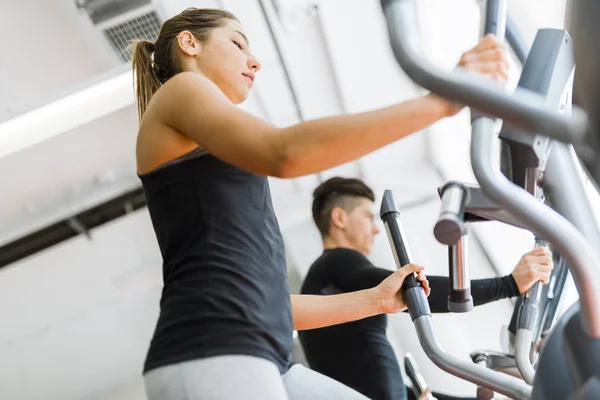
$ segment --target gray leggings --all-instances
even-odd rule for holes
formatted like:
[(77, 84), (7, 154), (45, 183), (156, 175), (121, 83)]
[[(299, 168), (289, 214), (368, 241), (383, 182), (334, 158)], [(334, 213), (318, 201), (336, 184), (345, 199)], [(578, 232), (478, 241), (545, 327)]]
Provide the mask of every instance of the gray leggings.
[(261, 358), (242, 355), (227, 355), (189, 361), (154, 369), (144, 375), (145, 386), (148, 400), (293, 400), (309, 399), (314, 400), (368, 400), (365, 396), (330, 378), (297, 364), (282, 376), (274, 363)]

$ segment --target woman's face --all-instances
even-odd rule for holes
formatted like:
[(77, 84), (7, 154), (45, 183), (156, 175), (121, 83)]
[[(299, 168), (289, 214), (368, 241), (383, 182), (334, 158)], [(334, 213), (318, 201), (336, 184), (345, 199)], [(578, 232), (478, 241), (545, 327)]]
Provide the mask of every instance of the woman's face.
[(201, 73), (216, 84), (233, 103), (238, 104), (246, 100), (253, 85), (254, 78), (261, 66), (250, 50), (249, 43), (241, 25), (235, 20), (227, 19), (225, 25), (212, 30), (207, 40), (199, 42), (200, 50), (194, 58), (197, 67)]

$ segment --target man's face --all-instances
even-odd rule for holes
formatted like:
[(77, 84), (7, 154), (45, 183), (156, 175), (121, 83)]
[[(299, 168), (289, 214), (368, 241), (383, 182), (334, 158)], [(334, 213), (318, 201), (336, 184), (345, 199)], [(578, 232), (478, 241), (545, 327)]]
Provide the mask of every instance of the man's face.
[(360, 198), (355, 200), (356, 204), (352, 211), (348, 213), (345, 219), (345, 228), (343, 231), (348, 241), (353, 245), (354, 249), (366, 255), (370, 254), (374, 241), (375, 236), (380, 232), (375, 222), (375, 217), (373, 211), (374, 203), (370, 200), (366, 198)]

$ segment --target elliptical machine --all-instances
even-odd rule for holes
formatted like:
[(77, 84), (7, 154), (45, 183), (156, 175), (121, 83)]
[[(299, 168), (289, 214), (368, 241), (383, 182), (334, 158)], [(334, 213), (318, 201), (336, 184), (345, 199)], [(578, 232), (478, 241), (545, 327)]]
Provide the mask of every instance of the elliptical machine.
[[(549, 285), (535, 284), (529, 292), (518, 299), (508, 330), (512, 347), (509, 354), (485, 351), (472, 352), (471, 357), (475, 363), (483, 362), (488, 368), (499, 369), (523, 378), (528, 383), (532, 385), (535, 373), (534, 365), (538, 357), (537, 351), (544, 337), (556, 321), (558, 306), (568, 275), (568, 268), (564, 259), (555, 251), (555, 266)], [(481, 187), (460, 182), (450, 182), (438, 189), (442, 200), (442, 211), (433, 232), (439, 242), (449, 247), (450, 277), (457, 276), (460, 271), (461, 280), (452, 279), (455, 287), (450, 288), (449, 312), (469, 312), (473, 304), (468, 289), (462, 285), (469, 282), (468, 258), (465, 253), (469, 225), (476, 222), (495, 220), (519, 227), (523, 227), (519, 220), (508, 214), (486, 196)], [(547, 105), (563, 113), (570, 113), (574, 66), (572, 41), (566, 31), (557, 29), (542, 29), (538, 33), (528, 54), (523, 60), (523, 66), (518, 86), (544, 96)], [(570, 148), (539, 134), (533, 135), (523, 134), (515, 129), (504, 125), (499, 134), (501, 145), (500, 170), (512, 183), (526, 191), (539, 201), (544, 201), (543, 178), (545, 173), (554, 174), (561, 165), (555, 162), (556, 157), (569, 155)], [(512, 37), (511, 46), (524, 47), (515, 43), (518, 34), (515, 27), (511, 27), (512, 33), (508, 35), (510, 26), (504, 23), (506, 3), (501, 1), (489, 1), (483, 4), (483, 35), (490, 33), (503, 37), (502, 27), (506, 25), (507, 37)], [(536, 238), (536, 247), (548, 245), (542, 238)], [(555, 158), (551, 151), (557, 147)]]
[[(533, 62), (545, 46), (534, 44), (525, 64), (519, 87), (512, 97), (479, 78), (457, 71), (449, 75), (439, 71), (421, 55), (412, 0), (382, 0), (394, 53), (400, 65), (414, 81), (430, 91), (472, 108), (472, 123), (471, 162), (480, 187), (465, 187), (459, 183), (448, 185), (442, 191), (442, 223), (436, 226), (438, 240), (450, 245), (452, 288), (448, 306), (456, 311), (468, 311), (470, 295), (464, 267), (461, 241), (470, 215), (483, 219), (493, 219), (529, 229), (539, 238), (549, 242), (566, 261), (572, 273), (580, 298), (560, 319), (543, 345), (535, 372), (530, 363), (520, 365), (521, 374), (531, 385), (519, 378), (488, 369), (482, 365), (466, 363), (446, 353), (435, 339), (428, 304), (422, 289), (412, 276), (404, 283), (404, 295), (420, 341), (428, 357), (441, 368), (459, 377), (516, 399), (542, 399), (597, 398), (600, 391), (600, 258), (594, 245), (600, 244), (599, 229), (579, 175), (579, 163), (570, 143), (583, 139), (587, 126), (586, 114), (578, 108), (572, 108), (570, 119), (563, 114), (570, 112), (570, 90), (573, 73), (570, 38), (565, 31), (539, 32), (535, 43), (553, 43), (558, 52), (546, 70), (553, 72), (545, 83), (527, 79), (527, 70), (540, 71), (540, 62)], [(381, 212), (398, 268), (412, 261), (404, 240), (397, 206), (391, 192), (385, 191)], [(496, 121), (488, 116), (494, 116), (504, 120), (503, 137), (515, 143), (508, 154), (513, 168), (509, 181), (491, 161)], [(528, 351), (534, 336), (533, 331), (539, 318), (527, 318), (538, 303), (524, 299), (517, 331), (524, 330), (532, 334), (521, 335), (523, 345), (517, 347), (517, 353), (530, 362)], [(486, 11), (486, 31), (502, 36), (506, 10), (504, 1), (488, 1)], [(546, 163), (542, 175), (539, 166), (520, 168), (518, 164), (528, 165), (522, 149), (539, 156), (545, 154), (552, 147), (551, 156), (543, 159)], [(466, 207), (481, 194), (489, 207)], [(535, 198), (537, 186), (542, 187), (547, 205)], [(476, 210), (485, 209), (485, 215)]]

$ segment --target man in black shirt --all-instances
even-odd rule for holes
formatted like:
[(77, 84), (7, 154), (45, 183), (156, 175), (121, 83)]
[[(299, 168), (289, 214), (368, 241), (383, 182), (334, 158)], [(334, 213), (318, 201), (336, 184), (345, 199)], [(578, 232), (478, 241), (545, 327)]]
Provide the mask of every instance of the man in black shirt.
[[(328, 180), (315, 189), (312, 210), (314, 220), (323, 237), (324, 252), (311, 266), (301, 288), (301, 294), (332, 294), (356, 291), (374, 287), (391, 275), (392, 271), (375, 267), (367, 258), (378, 230), (373, 213), (374, 192), (360, 180), (336, 177)], [(298, 332), (308, 362), (312, 368), (355, 389), (373, 400), (405, 400), (407, 395), (398, 361), (386, 336), (387, 316), (383, 314), (348, 323), (324, 328)], [(475, 306), (525, 293), (538, 279), (547, 284), (553, 267), (551, 253), (543, 248), (538, 248), (524, 255), (511, 275), (496, 278), (471, 280), (471, 292)], [(447, 313), (448, 277), (438, 276), (428, 276), (431, 289), (429, 301), (433, 313)], [(440, 399), (446, 396), (434, 395)]]

